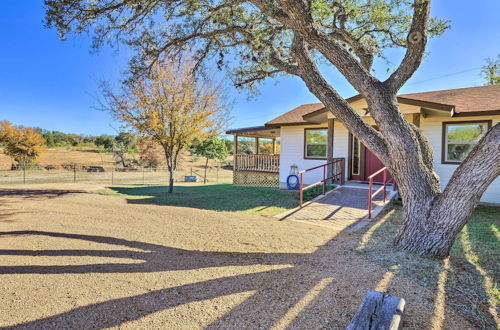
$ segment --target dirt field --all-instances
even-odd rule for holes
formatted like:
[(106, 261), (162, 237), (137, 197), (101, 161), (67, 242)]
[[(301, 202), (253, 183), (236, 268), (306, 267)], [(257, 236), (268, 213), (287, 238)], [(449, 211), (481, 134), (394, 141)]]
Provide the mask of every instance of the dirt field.
[[(95, 165), (102, 166), (112, 166), (116, 163), (111, 153), (99, 153), (97, 147), (83, 146), (68, 146), (64, 147), (59, 147), (47, 148), (45, 152), (43, 152), (37, 163), (42, 166), (52, 165), (56, 166), (66, 164)], [(205, 158), (193, 156), (186, 152), (181, 157), (179, 168), (186, 168), (190, 167), (201, 168), (205, 165)], [(0, 147), (0, 169), (10, 169), (12, 161), (9, 157), (2, 153), (4, 148)], [(210, 161), (209, 165), (212, 165), (216, 163), (215, 161)], [(226, 161), (231, 161), (232, 157), (230, 155)]]
[[(38, 162), (39, 168), (29, 168), (25, 170), (11, 171), (12, 164), (11, 159), (2, 153), (2, 148), (0, 148), (0, 185), (33, 184), (71, 183), (75, 182), (79, 183), (120, 184), (166, 184), (168, 180), (167, 170), (164, 166), (154, 169), (137, 167), (135, 171), (124, 171), (119, 164), (115, 164), (113, 157), (110, 153), (98, 153), (96, 148), (90, 147), (57, 147), (49, 148), (43, 153)], [(202, 180), (204, 173), (205, 159), (190, 154), (187, 152), (182, 155), (175, 176), (175, 182), (183, 182), (186, 175), (196, 175)], [(207, 180), (211, 183), (231, 183), (233, 175), (232, 171), (221, 167), (225, 162), (210, 160), (207, 172)], [(104, 172), (89, 172), (86, 167), (91, 165), (101, 167)], [(233, 156), (229, 156), (226, 161), (231, 162)], [(76, 164), (76, 174), (72, 168)], [(48, 166), (52, 169), (47, 170)]]
[(96, 185), (37, 186), (0, 189), (0, 326), (27, 329), (56, 328), (99, 328), (116, 327), (132, 329), (149, 328), (192, 329), (202, 328), (219, 329), (250, 329), (287, 328), (298, 329), (345, 328), (367, 290), (374, 288), (404, 297), (407, 302), (404, 329), (465, 329), (473, 327), (440, 299), (440, 295), (363, 258), (355, 250), (360, 243), (361, 234), (348, 234), (324, 227), (232, 212), (221, 212), (169, 206), (129, 204), (122, 198), (89, 193), (88, 189), (96, 189)]

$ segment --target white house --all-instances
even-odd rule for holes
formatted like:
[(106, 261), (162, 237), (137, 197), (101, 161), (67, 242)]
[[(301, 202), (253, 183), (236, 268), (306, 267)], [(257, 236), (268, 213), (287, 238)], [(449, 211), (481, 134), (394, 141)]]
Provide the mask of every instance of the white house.
[[(232, 130), (226, 133), (235, 135), (235, 146), (242, 137), (255, 138), (256, 148), (253, 155), (243, 155), (236, 152), (234, 184), (261, 185), (278, 185), (284, 189), (292, 165), (297, 165), (299, 170), (303, 170), (324, 164), (330, 158), (345, 158), (344, 179), (359, 182), (366, 182), (368, 176), (382, 168), (383, 164), (366, 148), (320, 103), (302, 105), (268, 122), (263, 126)], [(454, 171), (467, 154), (490, 127), (500, 121), (500, 85), (485, 86), (400, 95), (397, 99), (405, 118), (419, 127), (429, 139), (433, 147), (435, 167), (444, 187)], [(375, 125), (374, 120), (366, 113), (367, 103), (360, 95), (347, 99), (353, 108), (370, 124)], [(497, 178), (483, 195), (481, 202), (500, 204), (500, 178)], [(310, 171), (304, 177), (305, 184), (321, 180), (323, 175), (322, 171)], [(273, 142), (273, 154), (262, 154), (258, 148), (269, 139)], [(276, 150), (276, 141), (279, 137), (280, 154)], [(255, 177), (251, 173), (259, 175)]]

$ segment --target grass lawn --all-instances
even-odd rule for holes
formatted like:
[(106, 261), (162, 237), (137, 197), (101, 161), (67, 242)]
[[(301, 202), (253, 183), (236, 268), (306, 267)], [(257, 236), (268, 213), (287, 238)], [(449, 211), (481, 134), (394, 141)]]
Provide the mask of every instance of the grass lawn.
[(250, 214), (257, 214), (267, 216), (272, 216), (298, 206), (298, 193), (273, 188), (257, 187), (247, 187), (235, 186), (231, 184), (209, 184), (205, 185), (195, 184), (190, 185), (179, 185), (174, 187), (174, 194), (167, 194), (167, 187), (163, 185), (145, 186), (112, 186), (100, 191), (97, 193), (117, 195), (127, 199), (132, 203), (137, 203), (178, 206), (221, 211), (238, 211)]
[(490, 207), (478, 207), (471, 220), (463, 229), (459, 235), (452, 249), (450, 258), (442, 261), (426, 258), (396, 250), (391, 242), (400, 225), (402, 217), (401, 207), (396, 205), (396, 208), (383, 217), (380, 221), (364, 232), (356, 251), (369, 260), (374, 261), (384, 267), (390, 272), (409, 278), (437, 293), (435, 304), (441, 300), (456, 307), (479, 328), (496, 328), (499, 321), (498, 316), (498, 310), (500, 299), (500, 264), (497, 259), (500, 254), (500, 208)]

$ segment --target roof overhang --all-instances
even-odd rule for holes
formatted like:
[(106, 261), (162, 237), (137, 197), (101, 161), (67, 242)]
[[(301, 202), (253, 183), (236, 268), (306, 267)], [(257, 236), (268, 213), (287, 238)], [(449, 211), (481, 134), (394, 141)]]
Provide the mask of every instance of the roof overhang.
[[(411, 99), (403, 97), (397, 97), (398, 103), (407, 105), (418, 106), (421, 108), (421, 113), (425, 115), (427, 114), (431, 115), (446, 116), (450, 116), (450, 117), (455, 115), (455, 110), (453, 105), (449, 105), (425, 101)], [(312, 112), (303, 116), (303, 118), (306, 122), (313, 123), (321, 123), (325, 122), (329, 118), (334, 118), (329, 115), (329, 112), (327, 108), (323, 108)], [(360, 95), (357, 95), (346, 100), (350, 103), (353, 103), (364, 98)]]
[(248, 127), (236, 129), (226, 131), (226, 134), (241, 136), (251, 137), (268, 138), (276, 138), (280, 136), (280, 128), (276, 126), (257, 126), (253, 127)]

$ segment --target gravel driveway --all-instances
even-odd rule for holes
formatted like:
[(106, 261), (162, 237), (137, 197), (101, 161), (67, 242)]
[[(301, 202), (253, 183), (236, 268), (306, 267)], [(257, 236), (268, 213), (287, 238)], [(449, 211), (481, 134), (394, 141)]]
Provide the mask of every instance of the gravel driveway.
[(204, 328), (217, 329), (249, 329), (287, 328), (298, 329), (345, 328), (365, 293), (369, 288), (384, 287), (389, 293), (405, 297), (407, 301), (406, 328), (424, 329), (434, 328), (465, 329), (469, 324), (447, 306), (441, 316), (442, 306), (435, 305), (436, 294), (365, 260), (351, 250), (359, 244), (360, 234), (348, 234), (333, 228), (236, 213), (208, 211), (189, 208), (131, 204), (118, 197), (97, 195), (88, 191), (97, 186), (73, 185), (45, 185), (0, 189), (0, 327), (29, 328), (100, 328), (115, 327), (135, 329), (145, 328), (192, 329)]

